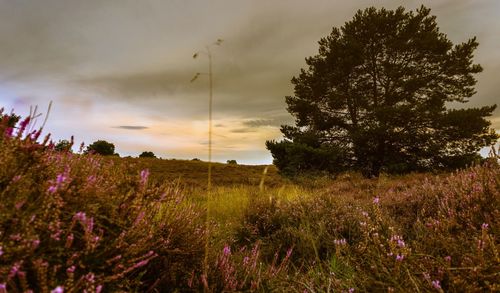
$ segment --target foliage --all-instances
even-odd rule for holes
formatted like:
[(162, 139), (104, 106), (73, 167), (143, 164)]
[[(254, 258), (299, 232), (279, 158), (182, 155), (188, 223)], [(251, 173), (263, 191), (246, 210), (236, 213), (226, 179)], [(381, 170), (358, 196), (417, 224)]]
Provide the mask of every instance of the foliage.
[(235, 232), (238, 242), (243, 244), (258, 241), (267, 260), (276, 251), (283, 255), (285, 246), (294, 248), (291, 260), (297, 270), (288, 270), (299, 287), (298, 291), (312, 292), (343, 291), (350, 289), (357, 291), (435, 291), (439, 292), (476, 291), (496, 291), (500, 289), (499, 277), (500, 261), (499, 255), (500, 243), (498, 236), (500, 232), (500, 168), (496, 162), (491, 161), (482, 166), (477, 166), (461, 172), (444, 177), (432, 177), (404, 182), (402, 178), (394, 182), (359, 180), (352, 182), (338, 182), (333, 188), (322, 193), (317, 192), (290, 200), (263, 197), (249, 204), (239, 227)]
[(237, 165), (238, 164), (236, 160), (227, 160), (227, 164), (233, 165)]
[[(273, 185), (259, 186), (259, 182), (236, 185), (233, 177), (214, 186), (209, 197), (203, 188), (183, 190), (170, 176), (206, 172), (205, 162), (129, 159), (56, 151), (48, 136), (40, 142), (41, 131), (27, 131), (29, 119), (23, 119), (12, 130), (4, 131), (0, 145), (0, 291), (11, 292), (85, 292), (194, 292), (204, 290), (208, 292), (248, 291), (259, 292), (355, 292), (359, 291), (422, 292), (495, 292), (500, 290), (499, 274), (500, 268), (500, 170), (497, 157), (492, 157), (483, 164), (450, 174), (414, 174), (397, 177), (383, 175), (376, 179), (366, 179), (355, 173), (346, 173), (331, 179), (304, 179), (297, 186), (285, 181)], [(262, 167), (214, 165), (215, 174), (246, 178), (262, 174)], [(206, 178), (199, 176), (190, 181), (206, 185)], [(206, 252), (208, 270), (202, 271)], [(207, 208), (211, 212), (205, 223)]]
[(86, 153), (93, 153), (105, 156), (108, 156), (115, 155), (115, 145), (104, 140), (97, 140), (88, 146), (86, 150)]
[[(473, 95), (476, 82), (474, 75), (482, 71), (481, 66), (473, 63), (473, 54), (478, 45), (475, 37), (461, 44), (454, 45), (438, 28), (435, 17), (430, 15), (430, 9), (423, 7), (414, 11), (406, 12), (402, 7), (392, 10), (370, 8), (357, 12), (353, 19), (340, 28), (334, 28), (330, 35), (319, 41), (319, 54), (306, 59), (308, 67), (291, 80), (295, 87), (294, 96), (286, 97), (289, 112), (295, 117), (295, 126), (283, 126), (282, 131), (285, 137), (283, 141), (268, 141), (266, 145), (273, 155), (275, 164), (287, 174), (300, 173), (304, 170), (322, 170), (330, 172), (339, 172), (347, 168), (362, 171), (365, 176), (378, 176), (381, 171), (394, 173), (463, 167), (477, 159), (480, 147), (494, 143), (498, 136), (489, 128), (490, 123), (484, 118), (490, 116), (496, 106), (462, 109), (447, 109), (447, 102), (466, 103)], [(314, 157), (312, 162), (308, 160), (309, 156)]]
[(0, 143), (0, 243), (0, 287), (10, 292), (48, 292), (52, 290), (70, 292), (97, 292), (165, 290), (172, 288), (187, 288), (187, 281), (191, 272), (198, 272), (203, 259), (203, 243), (204, 233), (201, 211), (186, 201), (175, 185), (166, 184), (158, 185), (149, 181), (149, 170), (138, 171), (115, 164), (98, 156), (55, 151), (52, 143), (48, 144), (48, 137), (42, 142), (37, 141), (41, 131), (27, 133), (26, 129), (29, 119), (23, 119), (14, 134), (9, 131), (2, 133), (3, 139)]
[(55, 144), (54, 149), (54, 150), (59, 151), (70, 151), (71, 153), (71, 149), (74, 143), (73, 141), (73, 137), (72, 136), (71, 141), (65, 140), (59, 140), (58, 143)]
[(146, 151), (142, 152), (139, 156), (139, 158), (156, 158), (155, 154), (153, 152), (149, 151)]

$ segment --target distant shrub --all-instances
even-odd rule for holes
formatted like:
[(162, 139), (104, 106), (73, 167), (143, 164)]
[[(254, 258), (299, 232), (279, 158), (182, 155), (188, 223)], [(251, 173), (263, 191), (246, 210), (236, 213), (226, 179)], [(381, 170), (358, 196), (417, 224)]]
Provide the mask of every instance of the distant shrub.
[(146, 151), (142, 152), (139, 156), (139, 158), (156, 158), (155, 154), (153, 152), (149, 151)]
[(193, 158), (192, 161), (201, 161), (201, 160), (197, 158)]
[(200, 213), (193, 205), (186, 201), (180, 191), (171, 185), (155, 185), (149, 181), (149, 170), (138, 171), (115, 165), (113, 161), (90, 155), (83, 156), (65, 152), (56, 152), (46, 137), (45, 142), (37, 142), (41, 132), (25, 133), (29, 118), (20, 122), (14, 133), (6, 131), (0, 144), (0, 244), (0, 292), (48, 292), (53, 290), (69, 292), (166, 291), (176, 288), (187, 288), (189, 276), (193, 273), (199, 274), (203, 258), (205, 234)]
[(73, 145), (73, 138), (71, 141), (65, 140), (59, 140), (58, 143), (55, 144), (54, 149), (54, 150), (59, 151), (71, 151), (71, 149)]
[(237, 165), (238, 164), (236, 160), (227, 160), (227, 164), (233, 165)]
[(117, 155), (115, 153), (115, 145), (106, 141), (102, 140), (97, 140), (88, 146), (86, 150), (86, 153), (93, 153), (105, 156)]

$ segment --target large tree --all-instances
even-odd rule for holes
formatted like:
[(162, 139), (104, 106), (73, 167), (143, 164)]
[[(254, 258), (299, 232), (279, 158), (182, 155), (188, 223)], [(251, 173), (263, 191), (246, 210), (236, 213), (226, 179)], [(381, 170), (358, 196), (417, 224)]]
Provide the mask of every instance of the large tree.
[(104, 140), (97, 140), (88, 146), (85, 152), (86, 153), (92, 153), (101, 155), (105, 156), (118, 155), (116, 154), (115, 153), (115, 145), (112, 143), (108, 142)]
[(333, 28), (331, 34), (319, 41), (319, 54), (305, 59), (308, 69), (302, 69), (299, 76), (293, 78), (294, 96), (285, 97), (289, 112), (295, 117), (295, 126), (282, 126), (284, 141), (268, 141), (266, 145), (273, 155), (275, 164), (286, 173), (295, 173), (307, 170), (324, 170), (332, 172), (348, 169), (358, 169), (368, 176), (377, 176), (381, 171), (392, 172), (403, 172), (465, 166), (477, 158), (480, 147), (496, 141), (497, 136), (490, 128), (490, 123), (484, 118), (491, 115), (497, 105), (475, 108), (461, 108), (458, 104), (467, 102), (475, 93), (475, 74), (482, 71), (481, 65), (473, 63), (473, 54), (478, 45), (475, 37), (455, 46), (438, 28), (435, 16), (430, 16), (430, 9), (423, 6), (415, 11), (406, 11), (401, 7), (395, 10), (369, 8), (357, 12), (353, 19), (340, 28)]

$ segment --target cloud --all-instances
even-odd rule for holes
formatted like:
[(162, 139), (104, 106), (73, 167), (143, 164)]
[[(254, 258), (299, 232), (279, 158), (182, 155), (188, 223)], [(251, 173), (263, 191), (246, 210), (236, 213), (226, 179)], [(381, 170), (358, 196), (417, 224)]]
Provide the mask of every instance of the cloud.
[[(168, 145), (176, 156), (199, 149), (185, 146), (191, 142), (198, 147), (199, 136), (205, 135), (208, 115), (208, 78), (204, 75), (190, 84), (194, 73), (208, 71), (208, 59), (203, 54), (193, 61), (192, 55), (217, 39), (224, 39), (222, 46), (213, 47), (213, 105), (214, 131), (226, 134), (225, 145), (237, 144), (242, 150), (234, 159), (269, 155), (263, 145), (265, 140), (279, 136), (279, 125), (293, 123), (293, 118), (286, 110), (285, 96), (294, 94), (290, 79), (306, 67), (304, 58), (317, 54), (319, 39), (328, 35), (333, 26), (338, 27), (349, 21), (357, 10), (376, 4), (392, 10), (401, 4), (411, 10), (423, 4), (431, 8), (441, 30), (456, 44), (476, 35), (480, 43), (475, 60), (486, 69), (478, 75), (477, 94), (468, 106), (480, 106), (494, 103), (500, 90), (496, 77), (500, 74), (499, 35), (499, 19), (495, 14), (500, 8), (499, 1), (447, 0), (372, 0), (342, 1), (319, 0), (312, 2), (297, 0), (253, 1), (234, 1), (228, 0), (192, 1), (128, 0), (114, 1), (18, 0), (14, 1), (0, 0), (0, 38), (7, 41), (0, 43), (0, 101), (10, 107), (20, 107), (32, 104), (44, 105), (50, 99), (54, 99), (55, 107), (48, 126), (57, 126), (53, 131), (65, 136), (77, 133), (89, 142), (96, 135), (116, 135), (116, 139), (129, 139), (127, 134), (120, 130), (145, 130), (150, 125), (150, 131), (135, 132), (139, 135), (148, 137), (148, 144), (158, 144), (158, 152)], [(500, 109), (491, 117), (495, 128), (500, 130)], [(186, 127), (200, 122), (195, 133), (186, 134)], [(182, 143), (172, 146), (171, 141), (182, 136)], [(84, 130), (88, 125), (81, 120), (89, 121), (95, 128)], [(200, 156), (194, 152), (183, 157)], [(74, 124), (74, 130), (63, 127)], [(126, 148), (139, 148), (131, 143)]]
[(229, 132), (234, 133), (249, 133), (258, 131), (256, 129), (248, 128), (239, 128), (237, 129), (233, 129)]
[(149, 128), (150, 127), (142, 126), (130, 126), (124, 125), (126, 126), (117, 126), (112, 128), (116, 128), (130, 130), (144, 130)]

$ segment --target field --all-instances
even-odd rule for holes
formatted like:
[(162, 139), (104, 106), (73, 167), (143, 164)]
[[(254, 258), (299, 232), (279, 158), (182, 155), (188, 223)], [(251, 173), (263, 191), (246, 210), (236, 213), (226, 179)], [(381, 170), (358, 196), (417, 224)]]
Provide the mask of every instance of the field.
[(0, 127), (4, 134), (0, 140), (0, 282), (0, 292), (174, 292), (268, 291), (283, 292), (352, 292), (375, 291), (402, 292), (471, 292), (500, 290), (500, 169), (495, 157), (482, 164), (447, 174), (412, 174), (398, 177), (382, 176), (376, 179), (365, 179), (355, 173), (342, 174), (336, 178), (304, 178), (294, 181), (281, 178), (272, 165), (263, 177), (264, 166), (213, 164), (213, 188), (207, 191), (206, 162), (152, 159), (112, 158), (56, 151), (38, 132), (25, 133), (23, 122), (15, 132)]

